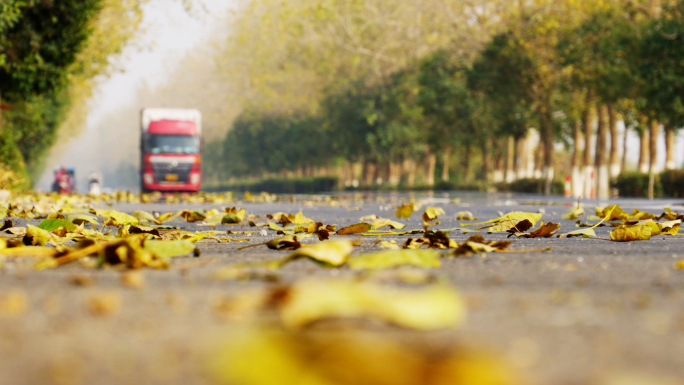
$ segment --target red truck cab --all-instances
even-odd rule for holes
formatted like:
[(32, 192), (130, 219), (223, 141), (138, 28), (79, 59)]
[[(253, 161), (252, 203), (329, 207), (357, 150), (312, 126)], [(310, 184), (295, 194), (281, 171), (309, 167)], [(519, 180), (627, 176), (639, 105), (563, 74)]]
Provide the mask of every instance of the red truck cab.
[(141, 113), (141, 191), (146, 192), (152, 191), (171, 192), (196, 192), (200, 190), (202, 177), (201, 166), (202, 141), (201, 134), (201, 113), (196, 109), (145, 108)]

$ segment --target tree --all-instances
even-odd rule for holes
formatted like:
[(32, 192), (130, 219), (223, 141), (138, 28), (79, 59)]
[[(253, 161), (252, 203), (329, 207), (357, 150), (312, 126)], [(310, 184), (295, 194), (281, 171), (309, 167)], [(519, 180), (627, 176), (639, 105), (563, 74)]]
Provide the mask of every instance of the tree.
[(101, 0), (65, 0), (57, 2), (30, 2), (26, 6), (17, 8), (21, 14), (11, 26), (5, 30), (2, 37), (4, 62), (0, 68), (0, 82), (4, 98), (10, 102), (18, 102), (35, 95), (44, 94), (64, 86), (67, 80), (69, 67), (76, 59), (76, 55), (82, 50), (89, 34), (89, 20), (100, 10)]
[(495, 120), (494, 126), (487, 127), (490, 134), (499, 133), (507, 138), (510, 143), (506, 144), (507, 164), (504, 169), (509, 174), (513, 171), (514, 155), (515, 149), (513, 145), (515, 139), (522, 138), (535, 121), (533, 117), (533, 110), (536, 102), (534, 91), (534, 64), (524, 49), (520, 45), (521, 41), (509, 32), (496, 35), (475, 61), (468, 75), (468, 86), (475, 92), (483, 95), (489, 108), (488, 112)]
[[(452, 50), (440, 50), (424, 59), (420, 66), (419, 80), (420, 84), (419, 101), (421, 107), (429, 125), (427, 136), (428, 142), (432, 149), (442, 152), (442, 181), (449, 181), (449, 167), (450, 159), (454, 146), (461, 144), (467, 149), (472, 145), (477, 144), (480, 138), (477, 133), (485, 130), (475, 131), (472, 116), (476, 99), (468, 87), (467, 67)], [(469, 166), (469, 156), (462, 157), (467, 180)]]
[(60, 2), (14, 1), (2, 6), (0, 20), (0, 94), (3, 100), (13, 106), (0, 128), (4, 146), (15, 147), (16, 150), (6, 148), (5, 152), (19, 152), (23, 160), (12, 165), (18, 173), (25, 174), (24, 165), (34, 166), (38, 155), (44, 153), (54, 138), (53, 134), (66, 101), (63, 90), (68, 81), (69, 68), (84, 45), (90, 31), (88, 21), (100, 10), (100, 0), (90, 0), (82, 1), (73, 0)]
[(652, 118), (664, 123), (666, 134), (666, 169), (674, 168), (674, 134), (676, 129), (684, 126), (684, 53), (682, 49), (684, 42), (684, 1), (680, 0), (666, 8), (661, 17), (649, 23), (648, 27), (638, 51), (639, 59), (634, 61), (636, 68), (642, 80), (642, 91), (645, 103), (645, 110)]
[(142, 0), (98, 0), (53, 2), (49, 1), (26, 0), (12, 2), (0, 9), (0, 92), (12, 108), (6, 111), (4, 132), (5, 145), (17, 147), (23, 161), (14, 169), (37, 176), (43, 164), (43, 160), (48, 150), (56, 143), (59, 131), (63, 139), (69, 138), (84, 121), (95, 77), (110, 73), (112, 57), (120, 52), (123, 46), (133, 35), (140, 23)]

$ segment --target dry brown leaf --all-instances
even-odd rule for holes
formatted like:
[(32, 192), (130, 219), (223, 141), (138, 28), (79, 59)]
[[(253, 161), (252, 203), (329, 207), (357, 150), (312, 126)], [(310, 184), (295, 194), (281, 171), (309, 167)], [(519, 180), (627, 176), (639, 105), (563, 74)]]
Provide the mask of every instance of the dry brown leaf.
[(510, 234), (509, 237), (513, 235), (517, 235), (518, 237), (527, 238), (535, 238), (542, 237), (546, 238), (551, 237), (557, 233), (560, 227), (560, 224), (551, 222), (545, 224), (542, 220), (540, 226), (537, 230), (535, 230), (528, 234)]
[(348, 226), (337, 230), (336, 234), (341, 235), (348, 235), (360, 233), (367, 232), (372, 229), (372, 225), (368, 223), (362, 223), (364, 222), (360, 223), (359, 223)]
[(611, 231), (610, 234), (611, 240), (618, 242), (626, 242), (640, 240), (647, 240), (651, 238), (653, 229), (649, 224), (637, 224), (633, 225), (621, 225)]
[(412, 202), (410, 203), (399, 206), (396, 212), (397, 219), (398, 218), (409, 218), (412, 214), (414, 210), (414, 205)]

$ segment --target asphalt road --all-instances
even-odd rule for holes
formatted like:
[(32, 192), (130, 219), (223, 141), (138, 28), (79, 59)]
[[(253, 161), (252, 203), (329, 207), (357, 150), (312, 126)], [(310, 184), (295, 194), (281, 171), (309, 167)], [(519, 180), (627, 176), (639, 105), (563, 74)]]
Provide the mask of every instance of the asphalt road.
[[(553, 248), (549, 252), (507, 253), (443, 259), (442, 265), (427, 272), (437, 280), (445, 279), (452, 283), (468, 301), (467, 322), (457, 330), (434, 333), (405, 332), (390, 326), (375, 329), (379, 333), (389, 332), (401, 338), (452, 341), (497, 353), (526, 375), (529, 384), (595, 384), (626, 383), (616, 378), (645, 379), (637, 384), (678, 383), (684, 379), (684, 270), (676, 270), (673, 265), (684, 258), (684, 237), (658, 236), (648, 241), (623, 243), (581, 238), (518, 239), (511, 249)], [(266, 237), (256, 233), (245, 237), (251, 241), (200, 245), (201, 258), (185, 257), (174, 258), (170, 270), (142, 270), (144, 282), (122, 283), (122, 272), (110, 269), (92, 269), (76, 263), (52, 270), (34, 271), (31, 259), (4, 259), (0, 272), (0, 384), (214, 384), (205, 364), (212, 347), (234, 326), (221, 315), (221, 299), (257, 287), (286, 284), (308, 276), (331, 277), (359, 276), (348, 268), (326, 269), (306, 260), (293, 261), (278, 272), (248, 280), (217, 280), (214, 273), (222, 267), (241, 262), (263, 261), (283, 257), (287, 252), (258, 247), (237, 250), (246, 244), (263, 242), (276, 236), (271, 230)], [(234, 203), (252, 215), (302, 211), (309, 218), (339, 227), (358, 222), (360, 217), (371, 213), (394, 220), (394, 207), (409, 200), (408, 194), (345, 196), (331, 201), (303, 196), (293, 200), (269, 203)], [(547, 199), (531, 196), (488, 196), (464, 194), (415, 195), (424, 204), (442, 207), (447, 212), (438, 228), (456, 227), (455, 213), (466, 209), (482, 220), (494, 218), (499, 211), (544, 211), (542, 220), (562, 223), (561, 232), (575, 231), (574, 222), (559, 218), (573, 202), (564, 198)], [(138, 210), (169, 212), (182, 209), (223, 208), (228, 205), (115, 204), (112, 208), (127, 212)], [(636, 208), (659, 214), (665, 206), (684, 212), (683, 201), (613, 200), (626, 210)], [(372, 238), (364, 238), (356, 253), (377, 249)], [(418, 212), (408, 222), (407, 228), (421, 228)], [(187, 229), (208, 229), (182, 221), (175, 224)], [(250, 230), (239, 226), (219, 225), (218, 230)], [(597, 236), (608, 239), (608, 228), (596, 228)], [(451, 238), (461, 242), (469, 236), (453, 232)], [(504, 234), (485, 235), (489, 239), (505, 239)], [(406, 236), (384, 237), (402, 243)], [(585, 202), (589, 211), (599, 202)]]

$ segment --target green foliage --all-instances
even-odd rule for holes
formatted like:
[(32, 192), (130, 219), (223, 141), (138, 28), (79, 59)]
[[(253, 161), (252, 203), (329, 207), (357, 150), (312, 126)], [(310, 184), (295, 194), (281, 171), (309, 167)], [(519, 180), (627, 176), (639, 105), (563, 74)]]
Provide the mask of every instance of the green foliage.
[[(6, 36), (6, 31), (14, 26), (21, 17), (22, 9), (34, 3), (36, 1), (10, 0), (5, 0), (0, 6), (0, 47), (4, 47), (8, 44)], [(5, 65), (6, 57), (5, 49), (3, 48), (0, 52), (0, 66)]]
[(28, 175), (37, 176), (43, 168), (44, 158), (48, 151), (58, 140), (58, 131), (62, 131), (61, 139), (70, 138), (77, 126), (83, 122), (95, 77), (108, 74), (111, 56), (120, 52), (123, 45), (132, 35), (139, 25), (141, 13), (140, 6), (144, 0), (75, 0), (53, 1), (25, 0), (5, 0), (0, 3), (0, 96), (4, 107), (0, 112), (0, 152), (3, 156), (0, 160), (25, 178), (26, 183), (31, 183)]
[[(641, 197), (645, 198), (648, 197), (649, 175), (648, 173), (633, 172), (624, 172), (619, 175), (617, 179), (612, 182), (612, 187), (618, 190), (618, 195), (622, 197)], [(660, 174), (656, 174), (654, 181), (654, 197), (663, 197), (663, 191)]]
[(67, 80), (68, 68), (75, 60), (77, 54), (83, 47), (89, 34), (88, 23), (100, 8), (101, 0), (62, 0), (55, 2), (21, 2), (13, 8), (11, 23), (2, 33), (0, 42), (4, 56), (4, 62), (0, 68), (0, 91), (5, 99), (11, 102), (18, 102), (36, 95), (44, 94), (65, 86)]
[(680, 170), (669, 170), (660, 174), (660, 180), (662, 187), (663, 195), (665, 196), (679, 198), (684, 198), (684, 171)]
[[(448, 164), (482, 164), (483, 170), (474, 182), (462, 168), (454, 169), (448, 188), (473, 182), (479, 187), (488, 185), (485, 168), (501, 170), (507, 135), (522, 139), (533, 126), (542, 137), (538, 152), (544, 153), (537, 167), (557, 165), (552, 152), (557, 141), (571, 145), (571, 129), (584, 113), (609, 103), (629, 128), (643, 130), (638, 120), (646, 114), (679, 129), (684, 123), (684, 49), (684, 1), (668, 2), (659, 18), (640, 2), (607, 1), (595, 2), (536, 0), (512, 6), (503, 1), (496, 14), (495, 28), (487, 28), (486, 38), (475, 45), (465, 44), (464, 34), (399, 64), (373, 49), (366, 49), (369, 59), (357, 56), (362, 48), (388, 45), (377, 32), (379, 24), (411, 25), (393, 13), (402, 7), (377, 0), (374, 12), (384, 9), (386, 18), (369, 20), (357, 10), (358, 3), (313, 6), (295, 1), (277, 6), (268, 0), (262, 0), (244, 15), (255, 13), (265, 17), (240, 26), (241, 45), (246, 42), (248, 31), (286, 31), (282, 40), (288, 48), (284, 52), (278, 40), (258, 42), (257, 47), (269, 46), (273, 49), (253, 53), (254, 73), (263, 70), (265, 62), (273, 73), (292, 74), (288, 81), (298, 81), (301, 87), (286, 87), (283, 79), (252, 78), (252, 82), (265, 88), (252, 93), (283, 104), (276, 107), (249, 108), (234, 125), (223, 146), (226, 176), (285, 175), (310, 166), (363, 163), (387, 169), (407, 161), (422, 162), (439, 153), (451, 157), (440, 161), (435, 170), (447, 170)], [(512, 185), (498, 187), (515, 191), (542, 192), (540, 180), (521, 180)], [(345, 33), (334, 34), (337, 24), (324, 33), (322, 26), (335, 20), (347, 23)], [(563, 185), (547, 180), (544, 188), (561, 194)], [(363, 27), (370, 31), (355, 42), (348, 41)], [(273, 61), (255, 60), (265, 52), (275, 52)], [(291, 103), (291, 91), (310, 102)], [(310, 16), (287, 30), (294, 17)], [(316, 75), (307, 78), (305, 67)], [(316, 78), (320, 87), (309, 88)], [(379, 56), (389, 62), (378, 65)], [(406, 174), (395, 181), (406, 182)], [(341, 52), (330, 52), (336, 46)], [(319, 47), (323, 41), (331, 45)]]
[[(373, 94), (374, 98), (367, 104), (365, 111), (366, 119), (369, 126), (366, 135), (366, 144), (370, 149), (370, 153), (366, 153), (366, 158), (379, 162), (396, 161), (409, 157), (416, 157), (424, 147), (426, 133), (423, 126), (422, 110), (417, 102), (418, 92), (418, 86), (416, 82), (416, 72), (411, 69), (394, 74), (388, 83), (376, 88)], [(344, 130), (344, 122), (339, 122), (335, 131)]]
[(5, 131), (11, 133), (12, 140), (21, 155), (28, 173), (32, 175), (40, 171), (43, 158), (56, 139), (56, 131), (58, 126), (63, 118), (65, 108), (68, 103), (68, 97), (63, 92), (53, 92), (36, 96), (32, 96), (25, 100), (15, 104), (14, 108), (7, 111), (4, 117)]
[(29, 178), (20, 152), (14, 143), (12, 132), (8, 131), (5, 135), (0, 135), (0, 174), (4, 177), (6, 174), (8, 182), (1, 185), (0, 189), (12, 188), (15, 189), (24, 189), (28, 187)]
[(251, 182), (247, 181), (216, 185), (203, 186), (203, 191), (215, 191), (219, 192), (228, 191), (235, 191), (242, 192), (246, 191), (257, 192), (265, 192), (281, 194), (298, 194), (328, 192), (337, 190), (338, 186), (338, 179), (334, 177), (306, 177), (304, 178), (269, 178), (255, 182)]
[[(620, 197), (635, 197), (646, 198), (648, 194), (649, 174), (636, 172), (623, 172), (617, 179), (613, 181), (612, 187), (617, 189)], [(655, 175), (654, 182), (654, 197), (665, 197), (680, 198), (684, 197), (684, 171), (680, 170), (670, 170)]]
[(11, 107), (6, 113), (0, 112), (0, 150), (1, 154), (0, 161), (22, 176), (26, 183), (31, 180), (27, 176), (38, 169), (43, 156), (54, 142), (56, 130), (63, 117), (64, 109), (69, 103), (65, 91), (70, 67), (89, 35), (88, 22), (99, 10), (100, 0), (69, 0), (56, 2), (22, 1), (11, 1), (0, 6), (0, 94), (3, 102), (11, 102)]
[[(519, 179), (511, 183), (501, 183), (496, 186), (497, 190), (520, 193), (531, 193), (542, 194), (544, 189), (544, 179)], [(564, 188), (563, 182), (556, 180), (554, 180), (551, 185), (551, 193), (558, 195), (563, 194)]]
[(253, 118), (246, 112), (236, 122), (224, 141), (223, 156), (225, 163), (226, 171), (229, 175), (242, 176), (269, 172), (273, 173), (306, 165), (315, 164), (326, 157), (330, 150), (325, 147), (329, 142), (325, 140), (325, 131), (321, 129), (319, 120), (312, 118), (300, 118), (289, 116), (273, 116)]
[(482, 94), (490, 107), (489, 112), (498, 124), (497, 131), (509, 133), (517, 137), (522, 136), (533, 122), (532, 117), (532, 111), (535, 100), (535, 64), (522, 46), (522, 42), (511, 33), (507, 32), (496, 35), (480, 54), (474, 63), (468, 75), (468, 84), (471, 89)]
[(684, 125), (684, 48), (684, 1), (680, 1), (663, 10), (663, 17), (649, 24), (645, 31), (643, 42), (639, 47), (638, 54), (638, 59), (632, 62), (642, 81), (643, 88), (641, 91), (645, 100), (647, 110), (653, 117), (677, 127)]
[(419, 93), (418, 100), (429, 127), (427, 134), (429, 144), (434, 148), (438, 149), (464, 142), (472, 142), (475, 135), (483, 133), (474, 129), (474, 114), (480, 100), (475, 93), (468, 86), (468, 75), (466, 66), (462, 63), (462, 59), (445, 50), (440, 50), (421, 61), (419, 73)]

